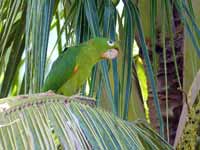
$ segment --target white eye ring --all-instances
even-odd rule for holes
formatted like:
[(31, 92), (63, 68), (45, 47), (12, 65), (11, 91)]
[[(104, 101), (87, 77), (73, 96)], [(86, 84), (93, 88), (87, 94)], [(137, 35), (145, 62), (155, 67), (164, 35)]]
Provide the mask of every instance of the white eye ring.
[(114, 46), (114, 42), (112, 40), (108, 40), (107, 43), (109, 46)]

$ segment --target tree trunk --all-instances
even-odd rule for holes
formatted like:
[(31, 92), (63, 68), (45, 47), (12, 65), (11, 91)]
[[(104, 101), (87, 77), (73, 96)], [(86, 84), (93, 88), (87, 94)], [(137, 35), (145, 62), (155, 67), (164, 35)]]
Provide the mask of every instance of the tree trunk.
[[(183, 102), (182, 101), (182, 94), (183, 94), (180, 89), (179, 91), (179, 86), (176, 73), (175, 66), (172, 49), (170, 43), (170, 38), (166, 36), (166, 46), (165, 44), (166, 50), (166, 62), (167, 66), (168, 94), (168, 112), (169, 120), (168, 118), (169, 126), (169, 135), (170, 143), (173, 144), (181, 111)], [(159, 97), (162, 114), (164, 120), (165, 130), (165, 137), (167, 136), (166, 113), (166, 104), (165, 83), (165, 74), (164, 67), (163, 50), (163, 46), (161, 40), (162, 37), (160, 36), (159, 32), (157, 33), (156, 52), (158, 56), (158, 71), (156, 75), (158, 94)], [(180, 78), (181, 85), (182, 85), (183, 77), (183, 26), (178, 15), (178, 12), (174, 9), (173, 13), (174, 15), (174, 24), (175, 26), (174, 41), (177, 65)], [(155, 106), (153, 100), (153, 96), (149, 85), (148, 103), (150, 118), (151, 123), (153, 127), (159, 131), (159, 126), (157, 118)], [(151, 60), (152, 60), (152, 56), (151, 43), (148, 43), (150, 41), (147, 41), (147, 43), (149, 47), (149, 55)], [(162, 31), (159, 28), (158, 31)]]

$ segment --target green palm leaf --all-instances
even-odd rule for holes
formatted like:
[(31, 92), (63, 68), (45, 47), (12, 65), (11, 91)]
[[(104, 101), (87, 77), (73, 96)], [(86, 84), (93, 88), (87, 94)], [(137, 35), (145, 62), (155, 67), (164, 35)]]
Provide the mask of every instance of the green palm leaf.
[(91, 107), (95, 107), (95, 101), (84, 97), (72, 97), (68, 98), (60, 95), (56, 95), (52, 93), (44, 93), (40, 94), (28, 96), (9, 97), (1, 100), (0, 107), (0, 118), (1, 122), (0, 131), (0, 147), (3, 149), (56, 149), (57, 147), (68, 149), (134, 149), (138, 150), (145, 149), (172, 149), (169, 145), (143, 122), (139, 121), (131, 123), (122, 120), (116, 117), (112, 114), (110, 114), (101, 109), (93, 108)]

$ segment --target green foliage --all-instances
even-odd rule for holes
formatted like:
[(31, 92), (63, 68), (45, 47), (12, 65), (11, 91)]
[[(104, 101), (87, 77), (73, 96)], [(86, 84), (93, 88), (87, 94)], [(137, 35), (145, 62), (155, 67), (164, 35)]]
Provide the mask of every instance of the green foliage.
[(200, 132), (199, 134), (200, 124), (200, 116), (199, 118), (200, 112), (200, 105), (199, 96), (197, 99), (197, 103), (192, 106), (189, 110), (189, 113), (187, 119), (187, 123), (185, 125), (185, 129), (184, 127), (183, 133), (180, 139), (179, 143), (177, 147), (178, 150), (185, 150), (189, 149), (192, 150), (199, 149), (200, 145), (199, 140)]
[(200, 125), (199, 127), (200, 121), (199, 117), (200, 107), (199, 95), (200, 87), (200, 72), (199, 70), (195, 77), (188, 92), (188, 94), (186, 98), (185, 96), (186, 102), (183, 106), (182, 112), (181, 114), (179, 123), (175, 140), (174, 145), (175, 147), (176, 145), (178, 149), (199, 149), (199, 138), (200, 132), (199, 134)]
[(9, 97), (1, 100), (0, 105), (0, 118), (1, 122), (0, 131), (0, 144), (1, 148), (6, 149), (55, 149), (59, 148), (70, 149), (123, 149), (127, 150), (132, 149), (140, 150), (151, 149), (158, 150), (162, 149), (169, 150), (173, 148), (165, 142), (160, 136), (153, 131), (144, 122), (140, 121), (132, 123), (122, 120), (113, 115), (106, 112), (98, 108), (90, 108), (95, 106), (95, 101), (84, 97), (69, 97), (69, 98), (51, 93), (44, 93), (27, 96)]
[[(179, 86), (182, 88), (177, 67), (176, 56), (173, 40), (172, 11), (172, 4), (166, 0), (161, 1), (157, 0), (143, 1), (138, 1), (130, 0), (123, 0), (123, 11), (121, 16), (116, 8), (118, 1), (112, 0), (2, 0), (0, 3), (0, 97), (5, 97), (8, 95), (16, 95), (24, 93), (28, 94), (33, 93), (40, 92), (42, 88), (46, 74), (51, 63), (49, 60), (54, 57), (53, 53), (58, 51), (59, 55), (65, 47), (75, 45), (97, 36), (104, 37), (114, 40), (119, 40), (121, 49), (119, 58), (111, 62), (103, 61), (98, 64), (92, 69), (91, 76), (88, 80), (90, 90), (88, 95), (97, 99), (98, 105), (108, 109), (113, 108), (111, 111), (116, 115), (126, 120), (134, 120), (144, 115), (141, 90), (135, 70), (136, 68), (132, 54), (135, 37), (138, 37), (137, 41), (142, 49), (142, 52), (147, 70), (147, 74), (154, 98), (157, 114), (161, 128), (160, 133), (163, 137), (164, 128), (163, 119), (161, 113), (155, 79), (157, 71), (157, 64), (155, 51), (156, 37), (156, 29), (161, 26), (162, 42), (165, 48), (165, 41), (166, 33), (169, 33), (173, 52), (177, 78), (179, 81)], [(200, 54), (199, 45), (200, 32), (196, 22), (192, 6), (191, 1), (179, 0), (174, 0), (173, 3), (177, 9), (187, 32), (195, 48), (198, 55)], [(49, 56), (47, 50), (50, 33), (56, 30), (57, 36), (56, 42)], [(153, 48), (153, 67), (150, 61), (148, 51), (148, 40), (150, 40)], [(165, 64), (165, 91), (168, 96), (167, 88), (166, 51), (163, 51), (163, 57)], [(85, 88), (85, 84), (81, 89), (82, 95), (86, 95)], [(143, 3), (148, 4), (147, 9), (140, 4)], [(143, 14), (144, 10), (147, 14)], [(156, 19), (159, 17), (163, 19)]]
[[(198, 35), (199, 29), (196, 18), (194, 15), (193, 7), (191, 1), (186, 1), (176, 0), (171, 3), (170, 1), (166, 0), (160, 1), (162, 0), (152, 0), (148, 1), (140, 0), (138, 3), (139, 9), (141, 13), (141, 19), (144, 31), (145, 39), (147, 41), (147, 45), (152, 51), (152, 56), (153, 54), (152, 61), (154, 73), (155, 74), (157, 74), (157, 57), (161, 57), (156, 55), (156, 53), (155, 48), (156, 44), (161, 44), (163, 48), (163, 53), (164, 71), (164, 75), (165, 80), (164, 85), (165, 83), (165, 88), (162, 90), (165, 90), (166, 106), (166, 119), (167, 137), (169, 137), (168, 116), (169, 108), (169, 103), (168, 99), (169, 89), (168, 73), (167, 66), (167, 53), (166, 48), (170, 48), (165, 46), (169, 45), (166, 43), (166, 39), (170, 39), (170, 47), (172, 49), (174, 65), (176, 71), (176, 75), (180, 89), (182, 89), (183, 85), (181, 83), (180, 79), (180, 75), (178, 71), (177, 58), (178, 56), (176, 52), (174, 41), (175, 36), (174, 29), (175, 28), (174, 21), (174, 16), (172, 9), (175, 9), (172, 7), (175, 7), (178, 11), (179, 15), (181, 16), (181, 20), (187, 32), (185, 35), (189, 34), (190, 39), (192, 39), (192, 43), (194, 44), (197, 54), (199, 53), (199, 42), (198, 44), (199, 39)], [(184, 82), (188, 82), (186, 78)], [(192, 60), (194, 58), (190, 55)], [(191, 65), (193, 66), (192, 67), (196, 64), (195, 63)], [(156, 38), (159, 41), (155, 41)], [(197, 34), (194, 33), (197, 32)], [(150, 13), (150, 18), (149, 16)]]
[(12, 3), (8, 1), (1, 1), (0, 4), (0, 57), (0, 76), (3, 77), (3, 81), (0, 82), (0, 97), (4, 97), (8, 95), (11, 87), (14, 82), (15, 77), (19, 77), (16, 73), (18, 69), (18, 64), (20, 64), (23, 51), (24, 51), (25, 41), (25, 36), (26, 14), (26, 4), (22, 1), (14, 0)]

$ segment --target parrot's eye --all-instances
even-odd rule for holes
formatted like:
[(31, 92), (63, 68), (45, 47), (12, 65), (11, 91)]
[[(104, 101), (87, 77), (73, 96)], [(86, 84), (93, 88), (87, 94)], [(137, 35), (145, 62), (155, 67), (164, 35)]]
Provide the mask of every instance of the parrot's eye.
[(114, 42), (112, 40), (108, 40), (110, 41), (107, 41), (108, 45), (110, 46), (114, 46)]

